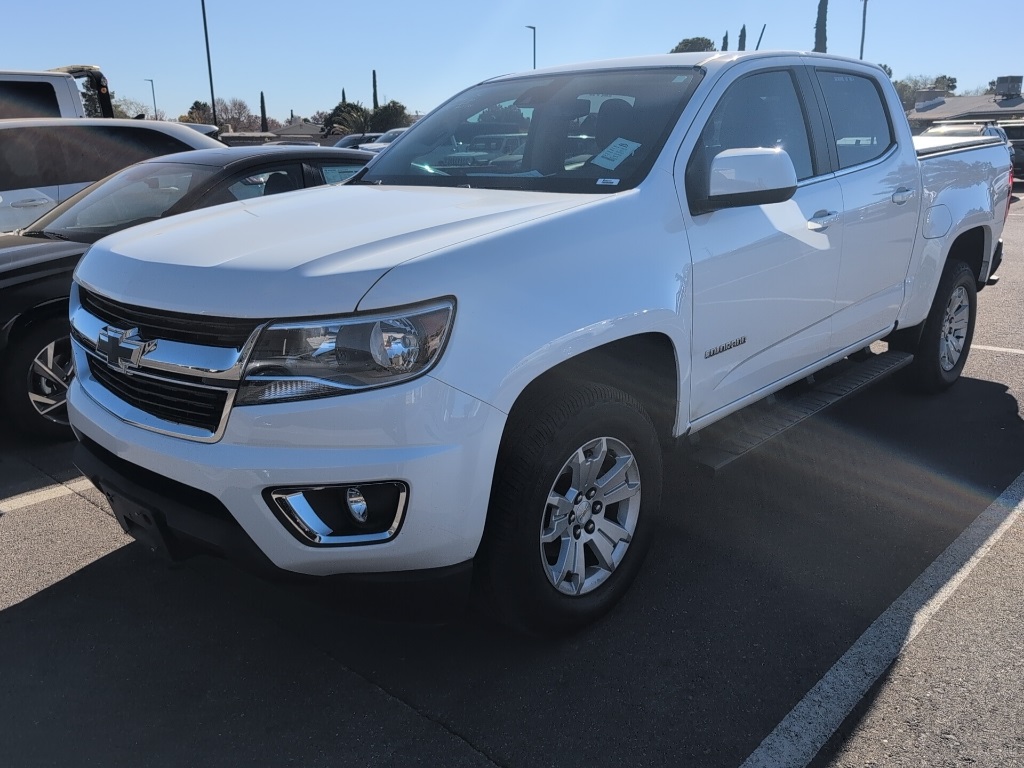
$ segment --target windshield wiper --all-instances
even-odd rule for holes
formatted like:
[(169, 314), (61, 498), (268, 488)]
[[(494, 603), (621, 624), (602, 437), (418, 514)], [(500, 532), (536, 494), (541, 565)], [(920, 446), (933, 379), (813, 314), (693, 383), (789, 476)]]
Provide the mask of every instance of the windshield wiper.
[(21, 236), (66, 241), (71, 239), (67, 236), (53, 231), (35, 230), (31, 230), (29, 231), (22, 231), (19, 233)]

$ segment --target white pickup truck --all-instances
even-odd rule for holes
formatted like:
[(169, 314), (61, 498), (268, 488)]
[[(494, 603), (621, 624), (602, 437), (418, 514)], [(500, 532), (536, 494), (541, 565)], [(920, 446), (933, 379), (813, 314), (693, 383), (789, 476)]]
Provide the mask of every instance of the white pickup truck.
[[(721, 427), (723, 418), (888, 339), (865, 380), (896, 368), (917, 388), (935, 393), (954, 383), (964, 367), (974, 328), (977, 291), (995, 281), (1010, 190), (1009, 160), (1003, 145), (983, 140), (916, 151), (896, 93), (880, 69), (853, 60), (803, 53), (759, 52), (673, 55), (583, 64), (496, 78), (463, 91), (412, 126), (351, 183), (218, 207), (123, 231), (94, 245), (78, 266), (70, 311), (77, 374), (68, 399), (80, 468), (104, 491), (127, 533), (174, 556), (196, 544), (288, 572), (313, 575), (407, 571), (410, 577), (471, 570), (479, 601), (511, 625), (538, 632), (564, 632), (592, 621), (620, 599), (641, 565), (659, 506), (679, 514), (681, 500), (662, 500), (662, 449)], [(470, 165), (452, 162), (478, 135), (526, 134), (517, 152)], [(702, 444), (697, 455), (716, 456), (726, 449)]]

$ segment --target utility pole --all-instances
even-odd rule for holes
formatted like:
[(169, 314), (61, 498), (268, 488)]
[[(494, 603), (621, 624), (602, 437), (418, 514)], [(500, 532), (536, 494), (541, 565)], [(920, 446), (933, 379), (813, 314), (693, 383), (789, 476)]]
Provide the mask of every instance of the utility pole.
[(866, 27), (867, 0), (863, 0), (862, 29), (860, 48), (860, 55), (859, 57), (862, 61), (864, 57), (864, 47)]
[(532, 29), (533, 41), (533, 69), (536, 69), (536, 26), (526, 25), (526, 28)]

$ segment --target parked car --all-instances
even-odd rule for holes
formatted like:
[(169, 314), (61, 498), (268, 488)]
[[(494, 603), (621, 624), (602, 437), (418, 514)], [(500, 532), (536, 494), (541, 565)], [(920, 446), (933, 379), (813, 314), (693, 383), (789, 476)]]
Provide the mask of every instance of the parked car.
[(196, 149), (224, 147), (222, 143), (188, 126), (171, 122), (99, 118), (35, 118), (0, 120), (0, 233), (25, 226), (88, 185), (134, 163), (148, 158)]
[(374, 156), (357, 150), (279, 146), (205, 149), (151, 159), (122, 170), (84, 190), (17, 233), (0, 236), (0, 396), (10, 423), (26, 434), (48, 437), (70, 436), (64, 397), (73, 374), (68, 336), (67, 307), (72, 272), (84, 251), (100, 238), (139, 223), (228, 202), (250, 199), (294, 189), (344, 181)]
[[(1010, 140), (1006, 131), (1003, 126), (992, 121), (940, 121), (930, 126), (921, 133), (922, 136), (962, 137), (995, 137), (1000, 139), (1006, 146), (1012, 160), (1015, 155), (1014, 145)], [(1016, 176), (1017, 171), (1015, 167), (1014, 172)]]
[(361, 149), (376, 153), (381, 151), (401, 135), (408, 128), (394, 128), (382, 134), (375, 141), (357, 145)]
[(358, 148), (360, 145), (375, 142), (381, 137), (382, 133), (350, 133), (340, 138), (333, 146), (343, 148)]
[(1014, 177), (1017, 182), (1024, 182), (1024, 120), (1018, 120), (1014, 121), (1003, 121), (998, 124), (1005, 132), (1014, 150), (1012, 160)]

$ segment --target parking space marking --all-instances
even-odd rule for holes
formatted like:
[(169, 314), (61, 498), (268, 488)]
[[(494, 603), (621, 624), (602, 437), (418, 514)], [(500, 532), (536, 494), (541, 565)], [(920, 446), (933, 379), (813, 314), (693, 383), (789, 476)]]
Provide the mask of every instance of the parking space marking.
[(1010, 526), (1024, 514), (1024, 476), (1023, 472), (875, 621), (748, 757), (740, 768), (802, 768), (810, 762), (872, 686), (906, 648)]
[(972, 345), (971, 349), (1004, 353), (1024, 355), (1024, 350), (1021, 349), (1005, 348), (981, 345)]
[(77, 494), (94, 486), (87, 478), (79, 478), (72, 481), (51, 486), (38, 490), (17, 495), (7, 499), (0, 500), (0, 513), (5, 513), (68, 495)]

